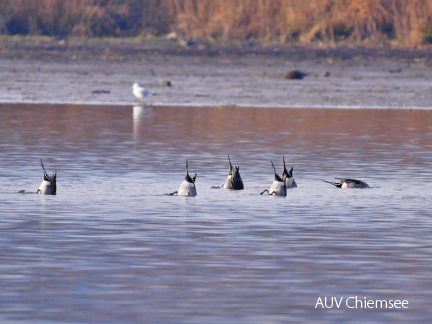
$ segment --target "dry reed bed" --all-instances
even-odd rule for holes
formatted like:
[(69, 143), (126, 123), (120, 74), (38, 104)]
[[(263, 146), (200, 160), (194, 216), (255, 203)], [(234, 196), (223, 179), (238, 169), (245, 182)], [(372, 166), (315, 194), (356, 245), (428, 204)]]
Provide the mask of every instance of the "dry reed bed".
[(90, 36), (152, 36), (163, 35), (173, 30), (182, 36), (212, 40), (248, 40), (252, 39), (278, 41), (282, 43), (293, 42), (307, 43), (316, 42), (323, 42), (327, 44), (344, 43), (393, 44), (408, 46), (432, 43), (432, 1), (428, 0), (244, 0), (64, 0), (0, 0), (0, 32), (4, 34), (59, 35)]

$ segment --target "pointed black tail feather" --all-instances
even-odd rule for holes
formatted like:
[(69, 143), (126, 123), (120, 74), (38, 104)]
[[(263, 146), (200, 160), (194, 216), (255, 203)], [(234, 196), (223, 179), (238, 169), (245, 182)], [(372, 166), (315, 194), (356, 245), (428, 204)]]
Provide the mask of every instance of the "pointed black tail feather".
[(340, 188), (342, 185), (342, 183), (326, 181), (327, 180), (321, 180), (321, 181), (334, 185), (336, 187)]

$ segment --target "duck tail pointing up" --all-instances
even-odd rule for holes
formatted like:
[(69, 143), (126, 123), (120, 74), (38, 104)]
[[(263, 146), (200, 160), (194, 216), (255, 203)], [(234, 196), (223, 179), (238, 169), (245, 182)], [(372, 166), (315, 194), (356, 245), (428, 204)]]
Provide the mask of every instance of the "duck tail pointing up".
[(232, 171), (233, 169), (232, 164), (230, 160), (230, 156), (228, 154), (229, 166), (229, 175), (232, 175)]
[(45, 173), (46, 171), (43, 164), (41, 157), (40, 158), (41, 165), (44, 171)]
[(333, 185), (336, 187), (340, 188), (342, 184), (341, 183), (337, 183), (324, 180), (320, 180), (322, 181)]
[(41, 165), (43, 169), (44, 173), (44, 180), (49, 181), (50, 181), (50, 179), (45, 169), (41, 158), (40, 159)]
[(272, 167), (273, 165), (274, 173), (276, 174), (277, 173), (274, 165), (272, 161), (271, 160)]

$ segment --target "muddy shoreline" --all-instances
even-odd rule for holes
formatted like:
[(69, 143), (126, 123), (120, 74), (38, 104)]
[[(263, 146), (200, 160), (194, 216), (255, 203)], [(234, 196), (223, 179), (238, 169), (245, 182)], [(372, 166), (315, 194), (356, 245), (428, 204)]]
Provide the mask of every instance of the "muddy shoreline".
[[(133, 105), (138, 103), (131, 93), (131, 84), (137, 82), (157, 92), (157, 96), (149, 98), (146, 103), (153, 105), (259, 107), (308, 107), (428, 109), (432, 107), (432, 49), (410, 50), (337, 47), (328, 49), (310, 47), (248, 44), (214, 45), (196, 43), (191, 46), (182, 46), (174, 42), (164, 41), (109, 41), (79, 42), (51, 39), (43, 42), (15, 41), (2, 41), (0, 53), (0, 103), (100, 104), (123, 105)], [(288, 80), (283, 77), (286, 72), (295, 69), (308, 73), (304, 80)], [(163, 86), (164, 81), (171, 81), (172, 87)]]

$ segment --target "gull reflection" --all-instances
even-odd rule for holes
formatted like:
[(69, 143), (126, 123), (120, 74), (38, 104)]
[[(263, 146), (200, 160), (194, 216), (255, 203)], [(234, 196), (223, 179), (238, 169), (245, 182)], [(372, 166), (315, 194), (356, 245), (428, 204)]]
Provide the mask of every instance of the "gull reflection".
[(133, 111), (132, 115), (133, 121), (133, 134), (134, 140), (137, 140), (139, 136), (140, 130), (140, 129), (144, 127), (145, 123), (150, 122), (151, 122), (153, 115), (153, 107), (147, 106), (143, 106), (135, 105), (137, 106), (133, 106)]

